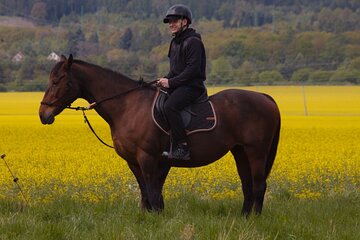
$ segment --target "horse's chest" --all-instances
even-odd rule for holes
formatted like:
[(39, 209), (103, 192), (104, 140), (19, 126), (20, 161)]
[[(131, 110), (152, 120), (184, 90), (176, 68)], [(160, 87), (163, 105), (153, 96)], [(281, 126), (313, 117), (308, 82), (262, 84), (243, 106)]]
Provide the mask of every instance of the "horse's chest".
[(134, 158), (135, 160), (134, 155), (135, 155), (134, 152), (129, 149), (129, 147), (124, 144), (120, 142), (114, 143), (115, 149), (118, 155), (122, 158), (129, 162), (131, 162)]
[(130, 135), (126, 134), (121, 134), (117, 133), (119, 134), (113, 134), (113, 141), (115, 149), (118, 155), (128, 161), (135, 157), (134, 156), (136, 152), (136, 146)]

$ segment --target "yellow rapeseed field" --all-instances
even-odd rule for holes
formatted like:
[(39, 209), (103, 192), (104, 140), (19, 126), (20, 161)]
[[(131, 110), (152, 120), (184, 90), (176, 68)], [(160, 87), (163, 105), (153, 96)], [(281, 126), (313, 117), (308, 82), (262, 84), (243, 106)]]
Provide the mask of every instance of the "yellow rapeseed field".
[[(37, 115), (39, 103), (44, 93), (0, 93), (0, 154), (6, 153), (6, 160), (14, 173), (19, 179), (19, 183), (30, 203), (48, 202), (61, 196), (67, 196), (80, 201), (92, 201), (111, 200), (124, 197), (139, 198), (139, 193), (136, 181), (124, 161), (116, 155), (114, 151), (100, 144), (84, 123), (81, 112), (66, 110), (57, 117), (53, 125), (45, 126), (41, 124)], [(360, 191), (360, 87), (348, 86), (335, 86), (327, 87), (309, 86), (263, 87), (247, 87), (246, 89), (268, 93), (275, 98), (280, 108), (282, 116), (282, 127), (278, 153), (272, 172), (268, 180), (267, 198), (278, 197), (315, 198), (339, 195), (345, 195)], [(203, 198), (241, 198), (240, 182), (232, 156), (228, 154), (216, 163), (202, 168), (188, 169), (172, 168), (164, 188), (165, 199), (175, 197), (185, 192), (193, 192)], [(3, 161), (0, 164), (0, 199), (10, 199), (22, 201), (20, 193)], [(94, 112), (89, 112), (88, 116), (99, 135), (107, 142), (111, 140), (108, 125)], [(214, 87), (209, 89), (210, 94), (225, 88)], [(86, 105), (85, 101), (79, 101), (75, 104)]]

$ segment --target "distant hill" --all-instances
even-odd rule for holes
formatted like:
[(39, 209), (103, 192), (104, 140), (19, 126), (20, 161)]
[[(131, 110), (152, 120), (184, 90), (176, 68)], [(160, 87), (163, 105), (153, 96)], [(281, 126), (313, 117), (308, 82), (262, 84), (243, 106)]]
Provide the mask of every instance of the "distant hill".
[[(205, 44), (207, 55), (207, 84), (231, 84), (242, 85), (265, 84), (360, 84), (360, 1), (354, 0), (227, 0), (199, 0), (195, 1), (185, 0), (181, 2), (189, 5), (193, 11), (194, 21), (193, 27), (201, 34)], [(43, 90), (46, 85), (49, 72), (55, 62), (48, 59), (50, 53), (69, 55), (118, 71), (135, 79), (142, 77), (146, 80), (162, 76), (167, 73), (169, 65), (167, 56), (168, 46), (171, 37), (167, 25), (162, 23), (162, 17), (170, 5), (170, 1), (158, 0), (118, 0), (76, 0), (53, 1), (47, 0), (0, 0), (0, 91), (30, 91)]]
[[(150, 18), (161, 18), (172, 4), (177, 3), (182, 3), (187, 5), (192, 9), (195, 19), (214, 19), (223, 21), (225, 27), (257, 26), (270, 23), (278, 20), (285, 19), (289, 20), (293, 15), (298, 15), (315, 20), (330, 11), (335, 14), (342, 15), (337, 17), (351, 19), (355, 16), (349, 16), (350, 12), (360, 15), (360, 1), (356, 0), (221, 0), (186, 0), (176, 1), (154, 0), (120, 0), (116, 1), (112, 0), (63, 0), (59, 1), (47, 0), (0, 0), (0, 15), (15, 16), (25, 17), (41, 24), (55, 24), (59, 22), (63, 16), (67, 16), (73, 14), (81, 16), (87, 14), (92, 14), (101, 11), (128, 16), (138, 20), (142, 20)], [(342, 11), (332, 12), (337, 9)], [(343, 13), (344, 9), (347, 13)]]

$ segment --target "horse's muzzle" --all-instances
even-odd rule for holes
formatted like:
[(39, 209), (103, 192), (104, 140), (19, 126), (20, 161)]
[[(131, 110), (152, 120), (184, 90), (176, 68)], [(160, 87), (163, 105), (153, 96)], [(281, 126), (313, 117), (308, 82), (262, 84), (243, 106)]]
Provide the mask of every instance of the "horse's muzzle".
[(43, 112), (39, 112), (39, 116), (42, 123), (43, 124), (52, 124), (54, 122), (55, 118), (53, 114), (51, 113), (47, 114)]

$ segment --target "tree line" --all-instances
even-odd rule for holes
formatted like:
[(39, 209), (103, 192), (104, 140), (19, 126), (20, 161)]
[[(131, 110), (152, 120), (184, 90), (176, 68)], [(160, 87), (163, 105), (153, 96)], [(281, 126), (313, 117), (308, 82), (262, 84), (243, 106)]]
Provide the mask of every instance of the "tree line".
[(180, 2), (190, 6), (197, 20), (204, 18), (208, 20), (213, 19), (223, 21), (224, 27), (259, 26), (277, 21), (286, 20), (297, 18), (308, 18), (306, 24), (299, 26), (307, 30), (311, 28), (320, 28), (320, 30), (329, 31), (335, 30), (340, 31), (359, 30), (360, 4), (359, 0), (228, 0), (224, 1), (218, 0), (199, 0), (195, 1), (189, 0), (176, 1), (172, 0), (67, 0), (60, 1), (45, 0), (0, 0), (0, 15), (17, 16), (29, 18), (43, 24), (47, 23), (56, 24), (60, 21), (62, 17), (71, 14), (81, 15), (95, 13), (101, 10), (105, 10), (111, 13), (121, 14), (132, 17), (134, 19), (159, 18), (163, 16), (169, 6)]
[[(349, 0), (302, 0), (265, 0), (261, 1), (229, 0), (185, 1), (181, 2), (191, 6), (195, 18), (194, 27), (202, 34), (208, 57), (208, 84), (235, 84), (239, 85), (264, 84), (360, 84), (360, 2)], [(147, 81), (163, 75), (168, 71), (167, 51), (171, 37), (167, 28), (161, 20), (168, 7), (179, 1), (161, 0), (130, 0), (46, 1), (0, 0), (0, 15), (4, 16), (21, 17), (22, 21), (33, 23), (35, 27), (7, 26), (0, 25), (0, 91), (19, 90), (43, 90), (46, 85), (48, 74), (54, 63), (46, 59), (50, 52), (66, 55), (72, 53), (78, 58), (121, 72), (135, 79), (142, 77)], [(20, 52), (26, 57), (20, 62), (13, 62), (11, 57)]]

